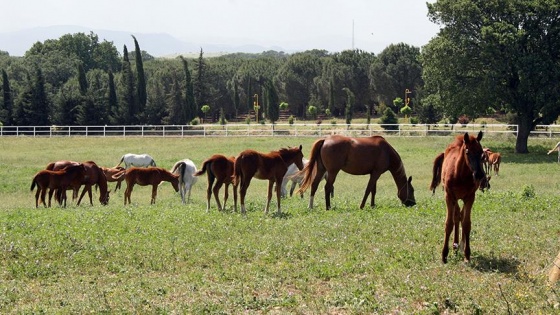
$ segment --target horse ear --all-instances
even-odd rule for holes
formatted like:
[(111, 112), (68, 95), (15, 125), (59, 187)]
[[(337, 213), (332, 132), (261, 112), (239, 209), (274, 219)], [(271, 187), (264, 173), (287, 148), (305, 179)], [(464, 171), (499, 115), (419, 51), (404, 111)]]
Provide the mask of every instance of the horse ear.
[(468, 144), (470, 139), (468, 133), (469, 132), (465, 132), (464, 137), (464, 143), (467, 143)]
[(300, 144), (299, 149), (301, 152), (302, 149), (302, 145)]
[(408, 179), (408, 183), (411, 184), (412, 178), (412, 177), (411, 175)]
[(480, 130), (477, 137), (477, 141), (478, 141), (480, 142), (483, 136), (483, 132)]

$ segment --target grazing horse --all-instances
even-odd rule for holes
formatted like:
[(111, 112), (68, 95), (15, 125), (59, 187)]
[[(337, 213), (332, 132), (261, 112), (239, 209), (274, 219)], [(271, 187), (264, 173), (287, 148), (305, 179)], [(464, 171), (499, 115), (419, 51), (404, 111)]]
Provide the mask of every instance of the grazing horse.
[[(430, 188), (434, 194), (437, 186), (441, 183), (444, 189), (447, 212), (445, 223), (445, 237), (442, 252), (442, 262), (446, 263), (449, 250), (449, 239), (452, 231), (454, 230), (454, 238), (453, 249), (461, 248), (464, 252), (465, 261), (468, 262), (470, 258), (471, 209), (475, 200), (476, 192), (485, 182), (486, 175), (482, 165), (482, 157), (483, 151), (480, 141), (484, 133), (479, 132), (477, 137), (471, 136), (467, 133), (457, 136), (453, 142), (447, 147), (444, 153), (441, 153), (435, 158), (433, 168), (433, 177)], [(462, 235), (459, 244), (459, 230), (460, 226), (462, 230)], [(463, 200), (463, 206), (461, 210), (458, 201)]]
[[(304, 176), (300, 173), (295, 164), (291, 164), (288, 169), (284, 177), (282, 182), (281, 193), (281, 197), (287, 197), (287, 185), (291, 180), (290, 197), (291, 197), (297, 185), (301, 186)], [(305, 158), (302, 159), (304, 167), (309, 163), (309, 160)], [(331, 197), (334, 197), (334, 189), (331, 193)], [(327, 175), (325, 172), (324, 178), (326, 181)], [(299, 195), (303, 198), (303, 192)]]
[(152, 189), (151, 204), (155, 204), (157, 193), (157, 188), (162, 181), (169, 181), (177, 193), (179, 189), (178, 185), (179, 181), (179, 175), (174, 174), (162, 168), (158, 167), (142, 168), (132, 167), (112, 177), (118, 179), (124, 176), (127, 184), (124, 197), (124, 205), (131, 204), (131, 198), (130, 198), (134, 185), (137, 184), (143, 186), (152, 185)]
[[(224, 210), (228, 197), (228, 186), (233, 183), (232, 178), (234, 171), (235, 156), (228, 158), (223, 155), (216, 154), (205, 160), (202, 165), (201, 170), (195, 173), (194, 176), (199, 176), (207, 172), (208, 183), (207, 188), (207, 207), (206, 211), (209, 212), (212, 193), (213, 193), (219, 210), (220, 211)], [(224, 205), (223, 203), (223, 209), (219, 199), (219, 191), (223, 184), (225, 184)], [(237, 209), (237, 187), (233, 184), (234, 204), (234, 209)]]
[(180, 192), (183, 204), (185, 204), (185, 196), (188, 192), (187, 202), (190, 202), (190, 198), (191, 194), (192, 186), (196, 183), (197, 179), (194, 175), (197, 171), (195, 164), (189, 159), (184, 159), (175, 163), (171, 170), (172, 173), (179, 175), (179, 182)]
[(284, 176), (290, 164), (295, 163), (298, 169), (303, 169), (303, 160), (302, 145), (298, 147), (290, 148), (283, 148), (277, 151), (273, 151), (269, 153), (262, 153), (252, 150), (246, 150), (240, 153), (236, 159), (234, 165), (234, 186), (241, 185), (240, 192), (241, 213), (246, 214), (245, 202), (245, 198), (250, 182), (253, 177), (269, 181), (268, 190), (267, 202), (264, 213), (268, 213), (269, 209), (270, 201), (272, 197), (272, 188), (276, 183), (277, 207), (277, 213), (281, 214), (281, 184)]
[(150, 155), (146, 154), (133, 154), (129, 153), (122, 156), (119, 162), (115, 167), (115, 168), (119, 166), (124, 162), (125, 166), (125, 170), (131, 167), (147, 167), (151, 166), (156, 167), (156, 164), (154, 160)]
[(498, 176), (499, 174), (499, 170), (501, 162), (501, 154), (498, 152), (493, 152), (488, 148), (483, 148), (483, 152), (482, 161), (486, 174), (489, 176), (493, 169), (495, 175)]
[(371, 193), (371, 207), (375, 206), (376, 183), (380, 176), (387, 171), (391, 173), (397, 187), (397, 196), (406, 207), (415, 205), (414, 189), (411, 183), (412, 177), (407, 178), (402, 160), (396, 150), (381, 136), (361, 137), (356, 138), (338, 135), (334, 135), (316, 141), (313, 145), (308, 165), (302, 171), (304, 178), (299, 192), (303, 192), (311, 186), (311, 194), (308, 208), (313, 208), (314, 195), (326, 171), (327, 175), (325, 187), (326, 210), (331, 209), (330, 198), (333, 189), (333, 185), (340, 170), (353, 175), (366, 175), (370, 176), (360, 208), (364, 207), (368, 197)]
[(78, 164), (76, 165), (67, 165), (64, 169), (56, 171), (48, 170), (41, 170), (33, 178), (30, 190), (33, 191), (36, 185), (37, 187), (37, 191), (35, 195), (36, 203), (36, 208), (41, 202), (46, 208), (45, 195), (48, 188), (49, 190), (49, 194), (48, 207), (51, 207), (52, 196), (54, 191), (58, 190), (60, 193), (58, 200), (59, 204), (66, 207), (66, 191), (69, 186), (80, 184), (85, 176), (86, 172), (85, 168), (83, 164)]
[(119, 189), (121, 188), (121, 184), (124, 180), (124, 176), (119, 178), (120, 179), (114, 179), (113, 176), (119, 174), (126, 169), (120, 166), (116, 166), (118, 167), (111, 168), (101, 167), (101, 168), (105, 175), (108, 182), (117, 182), (117, 183), (114, 190), (115, 192)]
[[(102, 169), (93, 161), (87, 161), (82, 163), (87, 171), (82, 182), (78, 185), (74, 185), (67, 187), (73, 190), (73, 199), (77, 199), (78, 192), (81, 185), (85, 185), (78, 200), (77, 205), (79, 206), (81, 201), (87, 191), (89, 197), (90, 203), (93, 207), (92, 196), (92, 192), (91, 188), (93, 185), (97, 185), (100, 191), (99, 202), (103, 205), (107, 205), (109, 201), (109, 193), (107, 183), (107, 178)], [(76, 165), (81, 163), (71, 161), (63, 160), (48, 164), (46, 170), (60, 170), (69, 165)]]
[(560, 163), (560, 143), (559, 141), (553, 149), (549, 150), (547, 154), (550, 154), (555, 151), (558, 151), (558, 163)]

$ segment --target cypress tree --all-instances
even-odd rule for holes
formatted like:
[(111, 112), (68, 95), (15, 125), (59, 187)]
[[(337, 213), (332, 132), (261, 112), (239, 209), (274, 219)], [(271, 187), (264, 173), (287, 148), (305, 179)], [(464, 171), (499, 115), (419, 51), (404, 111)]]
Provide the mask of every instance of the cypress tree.
[(45, 126), (49, 124), (49, 104), (46, 92), (45, 85), (45, 79), (43, 74), (41, 68), (37, 67), (35, 73), (33, 80), (32, 99), (32, 103), (27, 112), (30, 118), (29, 123), (33, 125)]
[(119, 114), (121, 123), (130, 124), (135, 123), (137, 112), (138, 114), (134, 92), (134, 84), (133, 75), (130, 62), (128, 56), (128, 51), (126, 45), (124, 45), (123, 53), (124, 55), (121, 74), (122, 74), (121, 80), (121, 84), (123, 89), (123, 94), (121, 100)]
[(355, 98), (354, 93), (348, 88), (343, 88), (343, 89), (347, 94), (347, 103), (345, 109), (345, 114), (346, 124), (351, 124), (351, 121), (353, 117), (353, 113)]
[(6, 71), (2, 69), (2, 82), (3, 100), (2, 115), (0, 118), (1, 122), (6, 125), (13, 125), (13, 101), (11, 89), (9, 80)]
[(278, 99), (279, 101), (278, 95), (273, 83), (272, 84), (272, 80), (267, 80), (265, 84), (266, 93), (267, 99), (267, 114), (268, 118), (272, 123), (276, 122), (279, 118), (279, 108)]
[(185, 75), (185, 80), (186, 84), (185, 85), (186, 89), (185, 94), (186, 98), (185, 107), (186, 112), (185, 115), (186, 123), (190, 123), (197, 115), (197, 110), (195, 100), (193, 84), (191, 74), (188, 67), (188, 63), (186, 59), (180, 56), (182, 62)]
[(137, 75), (137, 84), (136, 89), (137, 87), (138, 107), (138, 112), (140, 113), (144, 111), (146, 105), (147, 99), (147, 94), (145, 74), (143, 66), (142, 54), (136, 37), (132, 35), (134, 40), (135, 48), (135, 59)]
[(109, 120), (111, 124), (117, 124), (119, 115), (118, 110), (118, 102), (116, 90), (114, 81), (114, 77), (113, 73), (110, 69), (108, 75), (108, 106)]
[(86, 75), (82, 62), (78, 63), (78, 79), (80, 90), (81, 95), (85, 96), (87, 92), (88, 86)]

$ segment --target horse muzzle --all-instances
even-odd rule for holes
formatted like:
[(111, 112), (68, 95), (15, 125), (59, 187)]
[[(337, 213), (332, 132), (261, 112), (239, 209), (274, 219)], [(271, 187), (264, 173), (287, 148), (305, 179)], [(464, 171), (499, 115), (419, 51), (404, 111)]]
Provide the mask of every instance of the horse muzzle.
[(403, 204), (408, 207), (411, 207), (417, 204), (416, 203), (414, 200), (408, 199), (404, 201)]

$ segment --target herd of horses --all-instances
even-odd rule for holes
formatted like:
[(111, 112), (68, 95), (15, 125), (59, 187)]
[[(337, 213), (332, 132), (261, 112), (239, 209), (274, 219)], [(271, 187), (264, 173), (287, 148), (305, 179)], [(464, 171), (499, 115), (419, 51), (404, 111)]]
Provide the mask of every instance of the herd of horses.
[[(52, 194), (61, 206), (66, 206), (66, 190), (72, 190), (78, 206), (87, 191), (92, 206), (92, 186), (98, 187), (100, 193), (99, 202), (105, 206), (109, 201), (108, 182), (117, 182), (115, 190), (119, 189), (122, 181), (126, 182), (124, 205), (130, 204), (134, 185), (152, 185), (151, 203), (155, 204), (158, 186), (164, 181), (170, 182), (176, 192), (180, 192), (183, 203), (189, 202), (191, 189), (199, 175), (207, 174), (207, 212), (213, 195), (219, 211), (223, 211), (228, 198), (228, 187), (233, 186), (234, 210), (237, 211), (237, 190), (239, 189), (241, 213), (246, 214), (245, 198), (252, 178), (268, 181), (267, 200), (264, 211), (268, 212), (274, 189), (277, 202), (277, 213), (281, 213), (281, 198), (287, 194), (286, 186), (289, 181), (294, 181), (289, 195), (294, 192), (295, 184), (301, 185), (296, 193), (301, 194), (311, 187), (308, 208), (313, 208), (315, 194), (321, 181), (326, 180), (324, 188), (326, 209), (331, 209), (330, 199), (333, 195), (336, 178), (340, 171), (353, 175), (370, 175), (360, 206), (361, 210), (371, 195), (370, 205), (375, 206), (376, 184), (381, 175), (388, 171), (393, 177), (397, 190), (397, 196), (404, 205), (410, 207), (416, 204), (411, 177), (407, 177), (404, 165), (398, 152), (382, 136), (352, 137), (334, 135), (314, 141), (308, 161), (304, 157), (302, 146), (286, 148), (264, 153), (249, 149), (243, 151), (236, 157), (216, 154), (204, 160), (199, 171), (191, 160), (185, 159), (177, 162), (170, 171), (157, 166), (153, 158), (148, 155), (124, 154), (115, 167), (107, 168), (98, 166), (93, 160), (84, 162), (60, 161), (50, 163), (33, 178), (31, 190), (38, 186), (35, 196), (36, 208), (41, 204), (51, 207)], [(434, 194), (439, 184), (443, 186), (447, 211), (445, 222), (445, 235), (441, 258), (446, 264), (449, 251), (449, 236), (454, 232), (453, 248), (463, 250), (465, 262), (470, 260), (470, 238), (471, 222), (470, 215), (477, 190), (490, 189), (491, 170), (498, 176), (501, 154), (482, 147), (480, 143), (483, 135), (480, 131), (476, 137), (467, 133), (456, 137), (433, 162), (433, 176), (430, 187)], [(219, 190), (225, 185), (223, 205), (220, 201)], [(45, 201), (47, 189), (49, 193), (48, 206)], [(78, 199), (78, 193), (81, 186), (85, 187)]]

